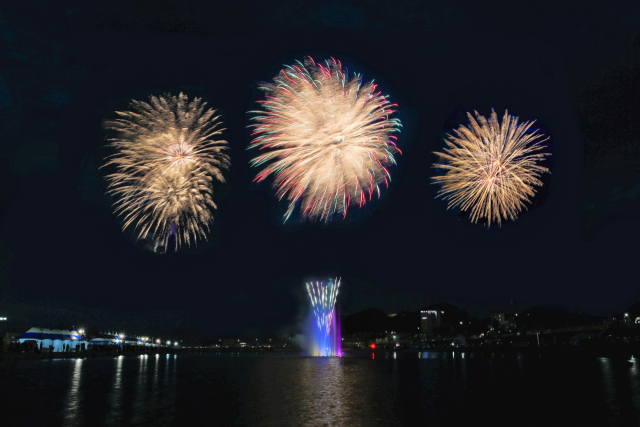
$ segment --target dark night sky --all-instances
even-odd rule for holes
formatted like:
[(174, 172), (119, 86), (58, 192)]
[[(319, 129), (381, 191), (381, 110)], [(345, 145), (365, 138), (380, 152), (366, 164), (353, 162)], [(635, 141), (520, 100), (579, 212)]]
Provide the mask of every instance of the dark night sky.
[[(375, 306), (391, 311), (445, 299), (480, 312), (492, 309), (492, 302), (511, 299), (533, 304), (556, 304), (606, 315), (623, 308), (638, 295), (638, 190), (640, 14), (638, 6), (621, 5), (614, 9), (564, 6), (501, 8), (498, 2), (485, 10), (462, 2), (432, 9), (419, 2), (400, 5), (393, 11), (374, 7), (375, 2), (330, 3), (298, 2), (275, 7), (255, 7), (247, 2), (217, 10), (214, 2), (192, 1), (174, 15), (165, 1), (153, 8), (64, 2), (64, 7), (44, 7), (32, 16), (20, 5), (1, 14), (0, 86), (11, 99), (0, 111), (2, 170), (0, 241), (5, 262), (0, 265), (11, 289), (27, 298), (59, 298), (89, 306), (143, 310), (150, 307), (188, 309), (203, 328), (216, 332), (253, 327), (280, 327), (291, 322), (300, 305), (295, 290), (307, 276), (331, 274), (344, 276), (346, 311)], [(257, 98), (256, 81), (265, 80), (282, 65), (310, 53), (319, 58), (333, 56), (381, 84), (381, 89), (399, 104), (404, 127), (401, 158), (392, 188), (365, 215), (347, 224), (282, 227), (275, 212), (279, 208), (268, 189), (254, 186), (247, 162), (247, 113)], [(103, 195), (97, 167), (104, 152), (101, 122), (130, 99), (161, 90), (199, 94), (223, 113), (233, 157), (227, 194), (217, 199), (216, 242), (197, 253), (158, 256), (146, 253), (126, 240)], [(432, 152), (441, 149), (448, 121), (455, 112), (476, 110), (487, 116), (493, 106), (501, 117), (505, 108), (525, 121), (533, 119), (552, 136), (553, 166), (543, 196), (514, 222), (490, 229), (459, 218), (433, 197), (436, 187), (430, 184)]]

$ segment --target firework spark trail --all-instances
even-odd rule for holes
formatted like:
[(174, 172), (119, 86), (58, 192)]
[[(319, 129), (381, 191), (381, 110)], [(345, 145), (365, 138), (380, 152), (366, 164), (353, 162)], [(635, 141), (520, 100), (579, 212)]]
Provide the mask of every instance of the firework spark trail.
[(219, 129), (218, 116), (214, 117), (215, 110), (205, 108), (206, 104), (197, 97), (189, 103), (187, 96), (181, 93), (176, 97), (168, 94), (158, 97), (150, 96), (150, 104), (135, 100), (131, 102), (132, 111), (116, 112), (120, 118), (106, 123), (105, 128), (118, 131), (118, 136), (109, 140), (116, 152), (103, 167), (114, 165), (117, 171), (107, 176), (108, 194), (115, 197), (114, 210), (123, 220), (123, 230), (133, 224), (139, 239), (150, 233), (155, 235), (156, 248), (165, 242), (171, 230), (172, 222), (176, 227), (177, 245), (185, 243), (189, 246), (200, 238), (205, 238), (213, 218), (210, 209), (215, 209), (212, 185), (214, 179), (225, 182), (222, 172), (230, 166), (227, 141), (213, 139), (216, 135), (220, 135), (224, 129)]
[(337, 278), (327, 283), (321, 281), (306, 283), (307, 290), (312, 303), (313, 311), (316, 325), (322, 336), (318, 337), (315, 333), (311, 334), (315, 337), (316, 342), (315, 349), (316, 355), (322, 355), (326, 356), (333, 355), (339, 355), (340, 351), (339, 349), (340, 343), (335, 339), (336, 331), (336, 322), (335, 305), (337, 298), (341, 279)]
[(251, 160), (251, 166), (262, 168), (254, 180), (260, 182), (273, 175), (277, 199), (288, 198), (289, 205), (284, 217), (285, 222), (300, 202), (302, 218), (320, 219), (328, 222), (334, 214), (339, 213), (346, 217), (349, 205), (356, 204), (361, 208), (375, 193), (380, 197), (380, 184), (388, 185), (391, 178), (387, 165), (396, 164), (394, 153), (402, 153), (396, 146), (397, 137), (392, 134), (400, 131), (400, 119), (388, 117), (395, 112), (392, 108), (397, 107), (378, 91), (373, 81), (363, 85), (361, 76), (356, 74), (349, 80), (347, 68), (343, 71), (342, 64), (334, 59), (317, 63), (309, 56), (303, 65), (299, 60), (294, 66), (285, 66), (274, 79), (274, 83), (262, 83), (259, 88), (266, 93), (266, 100), (259, 101), (263, 110), (249, 112), (258, 114), (251, 119), (257, 121), (252, 134), (254, 138), (249, 148), (258, 148), (260, 152)]
[(476, 120), (468, 113), (469, 127), (461, 126), (455, 131), (456, 136), (447, 135), (444, 153), (434, 153), (445, 161), (432, 167), (446, 170), (446, 174), (432, 178), (435, 184), (441, 184), (442, 188), (436, 196), (448, 201), (448, 208), (458, 207), (465, 211), (470, 210), (471, 221), (476, 222), (481, 218), (486, 218), (489, 226), (492, 221), (501, 224), (502, 220), (510, 219), (514, 220), (522, 209), (526, 209), (526, 205), (536, 193), (534, 186), (541, 186), (540, 175), (550, 171), (538, 163), (551, 153), (539, 153), (544, 147), (541, 143), (548, 140), (535, 132), (527, 133), (534, 121), (518, 125), (518, 118), (510, 116), (506, 110), (500, 126), (493, 108), (489, 120), (475, 112)]

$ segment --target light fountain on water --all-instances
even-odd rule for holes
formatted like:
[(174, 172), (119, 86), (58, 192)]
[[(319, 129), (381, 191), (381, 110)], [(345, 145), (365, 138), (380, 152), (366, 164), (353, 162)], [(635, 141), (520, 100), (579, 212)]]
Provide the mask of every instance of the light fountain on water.
[(313, 311), (309, 314), (307, 334), (309, 338), (307, 347), (310, 355), (327, 357), (334, 356), (341, 356), (341, 335), (339, 319), (336, 314), (335, 305), (340, 284), (340, 278), (311, 282), (306, 284), (308, 293), (312, 303)]

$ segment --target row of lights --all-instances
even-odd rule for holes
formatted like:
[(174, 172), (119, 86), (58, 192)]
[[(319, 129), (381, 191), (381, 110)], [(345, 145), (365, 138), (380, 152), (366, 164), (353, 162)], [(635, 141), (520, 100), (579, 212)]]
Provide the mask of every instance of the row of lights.
[[(125, 334), (126, 333), (122, 332), (116, 335), (122, 337), (121, 339), (124, 343)], [(140, 339), (144, 342), (149, 341), (149, 337), (141, 337)], [(78, 331), (80, 335), (84, 335), (84, 329), (81, 329)], [(161, 344), (161, 340), (157, 338), (156, 342), (159, 346)], [(171, 341), (167, 341), (167, 345), (171, 345)], [(176, 346), (178, 345), (178, 341), (177, 341), (173, 344)], [(3, 319), (1, 318), (0, 318), (1, 321)]]

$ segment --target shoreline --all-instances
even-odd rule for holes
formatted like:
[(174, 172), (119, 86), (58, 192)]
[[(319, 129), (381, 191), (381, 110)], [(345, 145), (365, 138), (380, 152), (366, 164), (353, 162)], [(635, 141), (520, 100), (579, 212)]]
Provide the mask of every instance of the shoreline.
[[(622, 358), (627, 359), (637, 356), (632, 352), (609, 349), (609, 351), (592, 351), (595, 349), (588, 349), (568, 351), (564, 349), (545, 349), (541, 351), (521, 351), (510, 349), (506, 352), (501, 349), (482, 350), (467, 348), (469, 349), (400, 349), (396, 350), (386, 349), (378, 349), (372, 350), (352, 348), (343, 350), (349, 353), (372, 353), (381, 355), (385, 353), (466, 353), (471, 357), (502, 358), (506, 357), (547, 358), (564, 358), (568, 357), (577, 358), (604, 357), (618, 359)], [(144, 355), (209, 354), (287, 354), (302, 353), (301, 350), (288, 349), (281, 351), (270, 351), (230, 349), (202, 349), (161, 350), (155, 351), (126, 351), (122, 352), (112, 351), (94, 351), (88, 350), (77, 352), (41, 353), (0, 353), (0, 361), (47, 360), (84, 359), (115, 357), (123, 356), (130, 357), (136, 357)], [(313, 357), (301, 354), (300, 357)]]
[(121, 352), (113, 351), (98, 351), (84, 350), (86, 351), (74, 352), (57, 352), (51, 353), (45, 352), (39, 353), (0, 353), (0, 361), (25, 360), (48, 360), (98, 358), (124, 356), (135, 356), (157, 354), (165, 355), (166, 354), (176, 354), (181, 351), (156, 351), (152, 352), (146, 351), (125, 351)]

